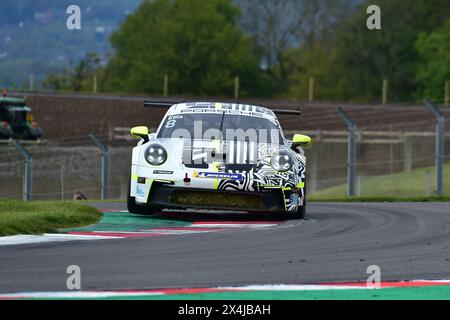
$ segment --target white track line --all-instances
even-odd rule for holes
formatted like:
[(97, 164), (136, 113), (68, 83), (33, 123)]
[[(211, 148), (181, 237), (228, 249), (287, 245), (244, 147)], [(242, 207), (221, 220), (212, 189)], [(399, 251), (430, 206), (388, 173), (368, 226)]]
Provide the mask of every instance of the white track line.
[(41, 235), (20, 235), (0, 237), (0, 246), (29, 244), (40, 243), (56, 242), (77, 241), (101, 240), (104, 239), (117, 239), (118, 237), (105, 236), (89, 235), (82, 235), (60, 234), (45, 234)]
[[(137, 296), (170, 295), (173, 289), (160, 289), (156, 290), (104, 291), (77, 291), (55, 292), (40, 292), (6, 293), (0, 294), (0, 299), (25, 299), (40, 298), (44, 299), (49, 298), (58, 298), (65, 299), (78, 298), (82, 299), (97, 298), (122, 297), (124, 298)], [(286, 284), (268, 285), (254, 285), (231, 287), (225, 287), (203, 288), (206, 292), (210, 293), (215, 291), (220, 292), (236, 292), (241, 291), (245, 292), (258, 291), (312, 291), (335, 290), (368, 290), (379, 289), (362, 284), (348, 285), (331, 284), (321, 285), (290, 285)], [(443, 283), (450, 283), (450, 280), (421, 280), (407, 281), (417, 284), (421, 282), (434, 283), (432, 282)], [(392, 282), (392, 286), (385, 286), (382, 288), (396, 288), (395, 284), (404, 282)], [(201, 293), (201, 290), (192, 294)], [(191, 293), (185, 293), (188, 295)]]
[(277, 224), (241, 224), (237, 223), (233, 224), (229, 223), (223, 223), (201, 224), (197, 224), (195, 223), (191, 226), (198, 228), (234, 228), (249, 229), (253, 229), (268, 228), (277, 226)]
[(358, 286), (324, 285), (249, 285), (251, 286), (235, 287), (219, 287), (216, 289), (221, 290), (258, 291), (304, 291), (325, 290), (340, 290), (363, 289), (373, 289), (372, 287), (368, 287), (364, 285)]
[(67, 298), (69, 299), (74, 298), (88, 299), (89, 298), (98, 298), (121, 297), (129, 297), (146, 295), (161, 295), (164, 293), (158, 292), (145, 293), (135, 292), (104, 291), (95, 292), (87, 291), (75, 291), (73, 292), (31, 292), (8, 294), (0, 294), (0, 299), (14, 299), (47, 298), (58, 298), (62, 299)]
[[(194, 234), (223, 231), (225, 229), (261, 229), (275, 227), (279, 225), (276, 223), (256, 223), (222, 222), (214, 222), (210, 223), (206, 222), (195, 222), (183, 229), (183, 227), (173, 228), (159, 228), (144, 230), (140, 230), (135, 232), (115, 231), (94, 231), (95, 234), (89, 235), (67, 234), (54, 234), (32, 235), (19, 235), (0, 237), (0, 246), (29, 244), (44, 243), (57, 242), (98, 240), (126, 238), (128, 234), (151, 233), (163, 235), (181, 235)], [(119, 236), (102, 236), (101, 233), (106, 233), (123, 234), (123, 237)], [(204, 229), (206, 230), (191, 230), (188, 228)]]

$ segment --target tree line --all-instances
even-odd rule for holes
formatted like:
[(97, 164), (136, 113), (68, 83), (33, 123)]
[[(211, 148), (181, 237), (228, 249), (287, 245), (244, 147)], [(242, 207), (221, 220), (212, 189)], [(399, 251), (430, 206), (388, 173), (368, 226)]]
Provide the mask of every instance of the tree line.
[(380, 102), (385, 79), (389, 84), (389, 102), (413, 102), (428, 98), (441, 103), (444, 98), (444, 85), (450, 78), (450, 0), (416, 0), (412, 3), (404, 0), (377, 0), (381, 10), (382, 30), (370, 30), (366, 27), (368, 0), (358, 4), (351, 0), (245, 0), (237, 5), (229, 0), (157, 0), (143, 2), (111, 37), (112, 52), (105, 66), (97, 55), (89, 54), (77, 64), (58, 73), (49, 74), (43, 85), (52, 90), (90, 91), (95, 77), (99, 91), (109, 92), (159, 94), (163, 92), (163, 78), (169, 77), (169, 95), (215, 96), (233, 96), (236, 75), (240, 80), (240, 97), (283, 97), (307, 100), (311, 87), (311, 78), (314, 78), (314, 98), (318, 100), (341, 101)]

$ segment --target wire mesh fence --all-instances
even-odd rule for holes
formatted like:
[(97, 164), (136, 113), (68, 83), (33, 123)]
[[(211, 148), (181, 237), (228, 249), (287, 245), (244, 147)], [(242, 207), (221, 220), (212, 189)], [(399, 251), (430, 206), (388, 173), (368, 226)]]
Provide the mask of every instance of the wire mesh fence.
[[(435, 144), (436, 136), (431, 133), (392, 134), (385, 133), (385, 138), (381, 140), (378, 134), (366, 139), (359, 140), (356, 145), (355, 182), (355, 195), (363, 197), (424, 197), (436, 195), (436, 165)], [(348, 184), (347, 171), (348, 166), (347, 153), (348, 144), (344, 137), (340, 142), (332, 138), (328, 140), (322, 136), (320, 140), (315, 142), (306, 152), (308, 159), (308, 167), (307, 182), (309, 194), (318, 197), (345, 197), (348, 192), (347, 188)], [(450, 196), (450, 136), (447, 135), (445, 140), (446, 150), (444, 165), (444, 196)], [(399, 135), (404, 138), (398, 139)]]
[(0, 163), (0, 197), (4, 198), (17, 199), (21, 199), (23, 194), (23, 189), (24, 166), (23, 161), (13, 161), (9, 162)]
[[(436, 179), (435, 134), (431, 131), (426, 133), (402, 132), (368, 132), (360, 131), (357, 136), (356, 156), (355, 195), (365, 197), (379, 197), (390, 196), (405, 197), (430, 196), (435, 194)], [(102, 194), (102, 170), (101, 151), (88, 139), (83, 140), (60, 140), (56, 142), (23, 145), (33, 157), (33, 176), (32, 198), (36, 200), (72, 200), (77, 192), (81, 192), (89, 199), (100, 199)], [(305, 150), (307, 158), (307, 194), (316, 197), (342, 197), (347, 195), (347, 156), (348, 148), (346, 132), (333, 131), (320, 133), (308, 132), (313, 138), (313, 145)], [(108, 144), (110, 164), (108, 171), (109, 176), (108, 195), (109, 199), (126, 199), (128, 188), (133, 141), (108, 140), (107, 137), (100, 137)], [(24, 199), (25, 160), (12, 144), (0, 144), (0, 198), (13, 199)], [(445, 140), (444, 195), (450, 195), (450, 137), (447, 133)]]
[[(24, 145), (33, 158), (32, 175), (32, 199), (37, 200), (72, 200), (76, 194), (81, 193), (88, 199), (100, 199), (102, 191), (102, 170), (100, 150), (91, 143), (75, 146), (65, 146), (58, 143), (58, 145)], [(12, 146), (0, 145), (0, 198), (13, 199), (22, 199), (24, 195), (25, 160)], [(110, 153), (111, 165), (108, 172), (111, 177), (109, 187), (109, 199), (125, 199), (127, 194), (132, 146), (125, 145), (112, 148)]]

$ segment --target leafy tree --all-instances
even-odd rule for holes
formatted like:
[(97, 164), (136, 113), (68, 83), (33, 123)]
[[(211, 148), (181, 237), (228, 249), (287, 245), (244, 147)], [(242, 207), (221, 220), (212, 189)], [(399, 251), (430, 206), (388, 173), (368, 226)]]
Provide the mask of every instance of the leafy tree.
[(241, 76), (241, 95), (270, 95), (270, 85), (268, 78), (259, 68), (260, 57), (255, 53), (250, 41), (237, 26), (239, 10), (227, 0), (158, 0), (143, 2), (136, 12), (128, 17), (121, 27), (112, 37), (112, 43), (116, 53), (105, 70), (106, 87), (115, 91), (157, 93), (162, 92), (163, 77), (167, 74), (170, 78), (170, 94), (214, 95), (233, 95), (234, 76)]
[(75, 92), (84, 91), (92, 84), (93, 77), (100, 65), (100, 57), (95, 53), (88, 53), (85, 58), (82, 59), (75, 67), (72, 73), (71, 78), (71, 82), (70, 80), (71, 87)]
[(241, 4), (245, 16), (242, 23), (244, 30), (249, 34), (253, 36), (262, 53), (264, 66), (272, 79), (277, 85), (279, 91), (285, 91), (291, 77), (293, 53), (291, 50), (300, 46), (301, 50), (294, 50), (294, 53), (306, 52), (306, 49), (316, 50), (318, 43), (326, 41), (333, 37), (335, 27), (353, 12), (352, 1), (344, 0), (243, 0)]
[(43, 88), (48, 89), (54, 91), (62, 91), (69, 90), (70, 88), (70, 79), (69, 72), (66, 68), (61, 72), (49, 72), (46, 77), (42, 82), (42, 84)]
[(338, 100), (342, 98), (342, 92), (348, 91), (347, 84), (344, 78), (337, 72), (330, 72), (336, 68), (338, 58), (336, 48), (318, 43), (311, 47), (302, 47), (292, 50), (289, 54), (289, 69), (291, 70), (289, 80), (292, 84), (289, 88), (287, 94), (291, 97), (302, 100), (307, 100), (309, 96), (309, 88), (310, 78), (314, 78), (314, 100)]
[[(416, 73), (419, 60), (416, 42), (421, 32), (428, 33), (440, 26), (447, 20), (450, 12), (450, 2), (446, 0), (418, 0), (411, 2), (400, 0), (379, 0), (375, 2), (367, 1), (361, 5), (355, 14), (338, 26), (335, 35), (327, 41), (316, 42), (312, 47), (304, 45), (290, 52), (290, 63), (289, 70), (294, 70), (290, 76), (291, 82), (289, 93), (298, 98), (303, 98), (307, 97), (309, 77), (315, 77), (315, 96), (320, 99), (331, 100), (349, 100), (369, 102), (380, 102), (383, 79), (389, 80), (389, 89), (390, 101), (399, 102), (413, 101), (416, 97), (415, 93), (418, 87)], [(368, 30), (366, 26), (367, 15), (366, 8), (371, 4), (378, 4), (381, 8), (382, 30)]]
[(366, 25), (367, 14), (365, 8), (374, 2), (370, 0), (362, 6), (358, 13), (341, 28), (335, 42), (338, 55), (336, 66), (331, 72), (340, 74), (348, 84), (349, 91), (342, 93), (341, 98), (346, 99), (373, 101), (379, 101), (381, 96), (382, 84), (383, 79), (388, 79), (390, 84), (389, 89), (391, 101), (412, 101), (417, 87), (415, 72), (418, 56), (416, 49), (416, 41), (420, 32), (429, 32), (440, 26), (447, 20), (450, 13), (450, 0), (417, 0), (413, 2), (401, 0), (379, 0), (375, 2), (381, 7), (382, 15), (382, 30), (367, 30)]
[(450, 80), (450, 18), (444, 26), (431, 33), (421, 33), (417, 39), (416, 46), (420, 59), (417, 69), (417, 74), (416, 78), (419, 86), (417, 99), (429, 98), (437, 101), (442, 102), (444, 94), (444, 85), (446, 80)]
[(103, 72), (100, 65), (101, 61), (100, 56), (95, 53), (89, 53), (74, 66), (72, 70), (66, 68), (61, 72), (50, 72), (42, 83), (44, 88), (56, 91), (72, 91), (76, 92), (87, 91), (91, 91), (92, 87), (93, 77), (95, 73), (101, 73)]

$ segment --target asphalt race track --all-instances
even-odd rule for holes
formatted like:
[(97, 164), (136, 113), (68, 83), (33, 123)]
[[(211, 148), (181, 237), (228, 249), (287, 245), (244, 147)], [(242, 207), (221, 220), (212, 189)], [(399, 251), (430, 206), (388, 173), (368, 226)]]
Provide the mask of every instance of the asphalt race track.
[[(367, 266), (376, 265), (380, 266), (382, 281), (430, 279), (450, 279), (450, 205), (438, 203), (313, 203), (308, 206), (307, 221), (285, 220), (275, 227), (256, 230), (228, 230), (224, 232), (123, 239), (30, 244), (26, 245), (0, 246), (0, 292), (18, 292), (66, 290), (67, 270), (68, 265), (80, 265), (83, 290), (107, 290), (231, 286), (258, 284), (312, 284), (353, 281), (367, 281)], [(218, 220), (280, 220), (279, 217), (224, 216), (216, 214), (198, 217), (189, 213), (185, 219)], [(123, 209), (123, 205), (105, 204), (101, 208)]]

